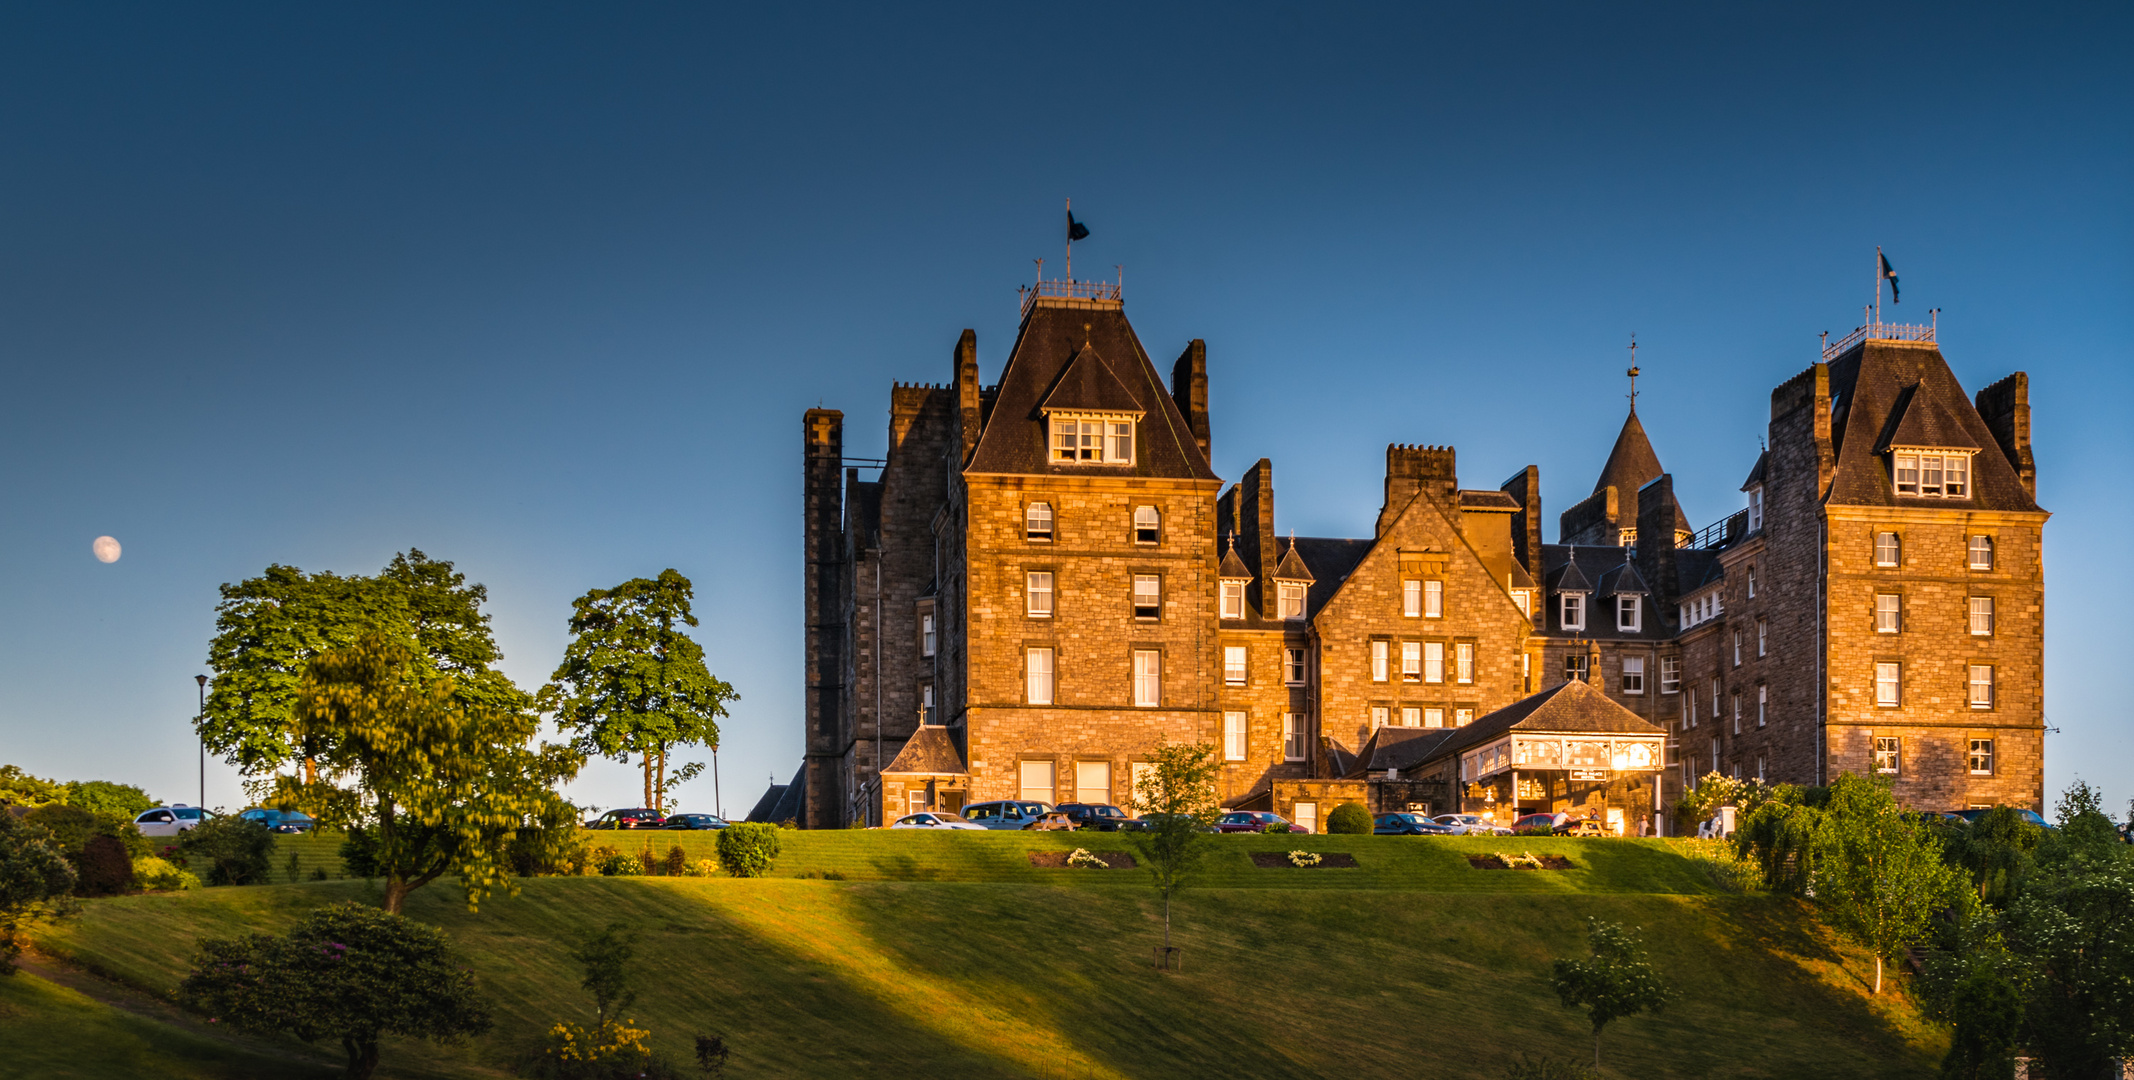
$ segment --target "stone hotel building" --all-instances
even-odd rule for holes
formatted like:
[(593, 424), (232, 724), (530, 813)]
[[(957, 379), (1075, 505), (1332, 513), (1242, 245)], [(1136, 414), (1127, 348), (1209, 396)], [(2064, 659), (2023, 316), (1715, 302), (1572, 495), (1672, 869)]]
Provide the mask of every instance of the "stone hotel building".
[(1276, 527), (1274, 466), (1263, 458), (1230, 483), (1212, 471), (1207, 349), (1187, 341), (1164, 377), (1129, 323), (1116, 285), (1049, 281), (1025, 292), (1019, 333), (995, 382), (983, 380), (973, 331), (955, 341), (947, 383), (892, 386), (885, 460), (845, 459), (842, 412), (813, 408), (804, 414), (805, 762), (792, 784), (772, 789), (755, 815), (827, 828), (998, 798), (1130, 804), (1135, 773), (1163, 741), (1205, 741), (1220, 754), (1226, 806), (1273, 809), (1312, 825), (1341, 800), (1389, 809), (1583, 812), (1630, 831), (1647, 815), (1659, 829), (1682, 788), (1707, 772), (1815, 784), (1848, 772), (1889, 776), (1907, 805), (1933, 810), (2005, 803), (2042, 810), (2042, 570), (2026, 376), (2018, 371), (1967, 397), (1927, 327), (1867, 325), (1772, 390), (1767, 446), (1714, 526), (1694, 528), (1633, 406), (1589, 496), (1559, 515), (1556, 544), (1544, 542), (1538, 469), (1527, 465), (1493, 488), (1462, 487), (1451, 446), (1389, 445), (1374, 531), (1364, 537), (1288, 537)]

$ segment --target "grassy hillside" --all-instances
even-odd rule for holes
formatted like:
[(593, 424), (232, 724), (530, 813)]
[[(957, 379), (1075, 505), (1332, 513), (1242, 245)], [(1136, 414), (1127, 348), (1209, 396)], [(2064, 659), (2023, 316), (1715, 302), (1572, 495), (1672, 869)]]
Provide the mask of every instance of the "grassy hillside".
[[(1227, 838), (1200, 889), (1185, 894), (1175, 912), (1186, 971), (1166, 976), (1149, 968), (1161, 911), (1141, 872), (1035, 870), (1025, 852), (1053, 846), (1119, 846), (1107, 838), (873, 833), (789, 833), (777, 879), (538, 879), (470, 914), (446, 885), (418, 892), (409, 913), (451, 933), (497, 1001), (498, 1032), (463, 1048), (391, 1047), (388, 1074), (484, 1075), (553, 1020), (588, 1015), (566, 949), (574, 935), (614, 920), (636, 927), (643, 941), (643, 996), (632, 1013), (678, 1058), (695, 1031), (722, 1031), (735, 1046), (735, 1077), (886, 1075), (898, 1069), (976, 1077), (1493, 1077), (1519, 1050), (1573, 1057), (1591, 1053), (1583, 1019), (1557, 1005), (1544, 980), (1549, 959), (1582, 951), (1584, 916), (1638, 924), (1682, 999), (1664, 1015), (1621, 1022), (1606, 1039), (1610, 1074), (1647, 1077), (1929, 1076), (1940, 1047), (1896, 994), (1866, 999), (1863, 958), (1833, 944), (1788, 900), (1716, 894), (1695, 866), (1656, 841), (1522, 841), (1515, 849), (1567, 853), (1585, 869), (1556, 872), (1472, 870), (1463, 853), (1514, 848), (1500, 841), (1359, 837)], [(365, 882), (337, 881), (101, 900), (44, 946), (134, 985), (167, 993), (199, 936), (283, 927), (312, 905), (376, 895)], [(1357, 870), (1257, 870), (1244, 852), (1297, 847), (1354, 853)], [(847, 880), (793, 880), (807, 871), (839, 871)]]

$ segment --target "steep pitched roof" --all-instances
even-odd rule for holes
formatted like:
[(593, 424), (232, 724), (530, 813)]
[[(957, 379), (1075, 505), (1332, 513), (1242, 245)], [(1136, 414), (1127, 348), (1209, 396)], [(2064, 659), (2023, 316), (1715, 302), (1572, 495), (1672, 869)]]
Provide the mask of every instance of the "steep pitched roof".
[(1761, 451), (1748, 477), (1739, 490), (1746, 491), (1765, 483), (1768, 455), (1768, 450)]
[[(1938, 348), (1867, 340), (1829, 363), (1833, 440), (1837, 454), (1836, 470), (1825, 503), (1850, 506), (1899, 506), (1882, 453), (1888, 445), (1923, 445), (1978, 449), (1972, 460), (1971, 499), (1903, 499), (1902, 505), (2033, 512), (2041, 511), (1956, 378)], [(1913, 442), (1898, 438), (1910, 423)]]
[(1091, 344), (1086, 344), (1071, 357), (1040, 406), (1041, 411), (1094, 411), (1144, 413), (1141, 404)]
[(1338, 591), (1375, 544), (1376, 540), (1362, 539), (1299, 537), (1294, 540), (1295, 548), (1300, 549), (1304, 563), (1318, 569), (1307, 590), (1307, 616), (1315, 616)]
[(1236, 552), (1234, 542), (1227, 546), (1219, 567), (1219, 579), (1250, 580), (1255, 576)]
[[(1639, 490), (1665, 472), (1633, 407), (1627, 417), (1593, 490), (1596, 494), (1611, 486), (1617, 489), (1619, 506), (1626, 526), (1634, 526), (1637, 519), (1636, 508)], [(1685, 513), (1676, 505), (1676, 525), (1679, 530), (1692, 531)]]
[(1312, 582), (1316, 580), (1300, 555), (1297, 542), (1293, 539), (1287, 544), (1287, 549), (1278, 563), (1274, 575), (1277, 580)]
[(1550, 590), (1558, 592), (1593, 592), (1592, 583), (1578, 566), (1574, 548), (1566, 557), (1550, 585)]
[[(1216, 480), (1191, 431), (1121, 309), (1071, 307), (1039, 301), (1027, 313), (1000, 380), (967, 471), (972, 473), (1103, 475)], [(1096, 401), (1106, 411), (1140, 411), (1135, 462), (1131, 467), (1049, 462), (1047, 454), (1047, 432), (1041, 410), (1056, 391), (1066, 394), (1060, 399)], [(1086, 353), (1089, 364), (1074, 365)]]
[(1626, 561), (1604, 574), (1598, 591), (1601, 595), (1650, 594), (1651, 590), (1647, 585), (1633, 563)]
[(893, 761), (881, 771), (885, 774), (960, 775), (968, 772), (961, 754), (943, 726), (923, 725), (906, 742)]
[(1357, 756), (1356, 764), (1345, 778), (1360, 779), (1370, 772), (1383, 772), (1389, 769), (1403, 771), (1415, 767), (1428, 759), (1436, 748), (1466, 728), (1428, 728), (1387, 726), (1376, 730)]
[(1481, 717), (1432, 749), (1428, 761), (1439, 761), (1498, 738), (1510, 732), (1663, 736), (1665, 731), (1615, 702), (1585, 681), (1569, 681)]
[(1463, 489), (1458, 492), (1458, 504), (1462, 510), (1519, 512), (1524, 505), (1504, 491), (1489, 490)]

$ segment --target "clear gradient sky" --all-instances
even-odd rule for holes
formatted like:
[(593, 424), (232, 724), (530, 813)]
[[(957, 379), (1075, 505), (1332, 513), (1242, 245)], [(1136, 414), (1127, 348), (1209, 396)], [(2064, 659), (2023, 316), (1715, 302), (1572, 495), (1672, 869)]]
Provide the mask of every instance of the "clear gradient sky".
[[(1623, 416), (1625, 344), (1637, 332), (1642, 416), (1696, 526), (1736, 510), (1775, 386), (1816, 360), (1817, 333), (1857, 326), (1878, 243), (1900, 272), (1907, 322), (1940, 307), (1943, 351), (1968, 391), (2019, 368), (2030, 372), (2041, 502), (2048, 508), (2048, 789), (2082, 775), (2122, 809), (2134, 792), (2125, 614), (2134, 608), (2134, 349), (2134, 9), (2124, 5), (1526, 5), (1223, 5), (1198, 6), (376, 5), (6, 5), (0, 28), (0, 758), (44, 775), (134, 782), (171, 801), (196, 798), (191, 715), (220, 585), (280, 563), (365, 574), (414, 545), (486, 582), (507, 673), (532, 689), (558, 662), (572, 597), (671, 566), (694, 578), (710, 664), (741, 691), (720, 758), (725, 809), (738, 813), (799, 763), (801, 678), (800, 412), (819, 403), (846, 410), (848, 453), (880, 454), (891, 380), (945, 382), (956, 335), (975, 327), (983, 378), (996, 379), (1016, 324), (1015, 286), (1059, 269), (1062, 197), (1094, 231), (1075, 251), (1082, 277), (1124, 265), (1128, 315), (1159, 360), (1207, 339), (1216, 472), (1233, 481), (1257, 457), (1274, 459), (1280, 531), (1368, 536), (1388, 442), (1453, 443), (1470, 487), (1540, 465), (1547, 519), (1589, 492)], [(592, 766), (570, 795), (602, 808), (638, 802), (633, 770)], [(240, 801), (234, 773), (212, 767), (208, 803)], [(116, 564), (91, 557), (99, 533), (125, 544)], [(687, 807), (712, 807), (709, 778), (682, 790)]]

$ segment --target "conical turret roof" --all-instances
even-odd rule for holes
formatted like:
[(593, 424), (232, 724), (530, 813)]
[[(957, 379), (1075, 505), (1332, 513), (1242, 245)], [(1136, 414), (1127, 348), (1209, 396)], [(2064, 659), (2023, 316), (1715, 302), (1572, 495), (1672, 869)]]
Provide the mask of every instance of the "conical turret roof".
[(1617, 488), (1619, 496), (1631, 496), (1646, 484), (1665, 472), (1633, 407), (1627, 417), (1593, 491), (1597, 493), (1610, 486)]

